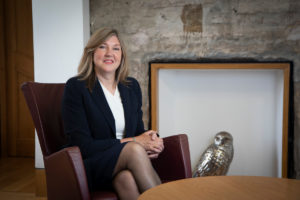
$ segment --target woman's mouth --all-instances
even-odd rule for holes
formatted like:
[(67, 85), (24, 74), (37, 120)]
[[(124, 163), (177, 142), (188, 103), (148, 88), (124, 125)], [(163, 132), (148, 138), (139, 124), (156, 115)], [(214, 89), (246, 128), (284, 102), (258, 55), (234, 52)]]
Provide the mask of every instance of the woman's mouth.
[(105, 59), (103, 62), (106, 64), (113, 64), (115, 62), (111, 59)]

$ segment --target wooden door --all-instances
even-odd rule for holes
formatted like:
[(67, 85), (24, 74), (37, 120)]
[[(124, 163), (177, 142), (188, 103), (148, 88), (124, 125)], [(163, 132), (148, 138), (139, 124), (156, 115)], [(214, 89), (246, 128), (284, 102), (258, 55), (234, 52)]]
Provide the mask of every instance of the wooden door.
[(20, 89), (21, 84), (26, 81), (30, 81), (34, 80), (33, 65), (33, 40), (32, 17), (32, 13), (31, 0), (2, 0), (4, 11), (4, 28), (5, 68), (5, 88), (1, 90), (1, 95), (5, 96), (6, 106), (5, 112), (1, 109), (2, 114), (1, 117), (2, 124), (5, 124), (5, 132), (2, 132), (2, 155), (15, 156), (27, 156), (34, 157), (34, 126), (22, 93)]

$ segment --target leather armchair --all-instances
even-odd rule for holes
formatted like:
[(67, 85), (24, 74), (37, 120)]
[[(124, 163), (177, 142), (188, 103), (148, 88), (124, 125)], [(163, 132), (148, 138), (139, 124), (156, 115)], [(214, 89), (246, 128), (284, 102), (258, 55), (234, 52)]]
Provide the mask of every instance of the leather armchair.
[[(73, 199), (71, 200), (110, 199), (119, 199), (114, 191), (101, 191), (91, 192), (89, 191), (83, 162), (79, 148), (75, 146), (62, 149), (61, 146), (66, 143), (66, 137), (63, 130), (63, 125), (61, 115), (61, 105), (64, 88), (64, 84), (26, 82), (21, 87), (31, 114), (35, 126), (42, 151), (46, 173), (47, 191), (48, 200)], [(165, 149), (157, 159), (152, 160), (153, 165), (163, 182), (171, 181), (186, 178), (192, 177), (188, 140), (186, 134), (181, 134), (163, 138)]]

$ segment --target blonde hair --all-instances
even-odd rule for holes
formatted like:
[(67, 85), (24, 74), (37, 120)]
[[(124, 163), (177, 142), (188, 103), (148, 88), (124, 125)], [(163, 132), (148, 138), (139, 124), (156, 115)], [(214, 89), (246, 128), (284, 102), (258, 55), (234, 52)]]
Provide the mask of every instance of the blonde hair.
[(103, 43), (109, 38), (112, 36), (116, 36), (119, 40), (121, 47), (122, 52), (122, 56), (120, 65), (116, 71), (116, 76), (115, 78), (118, 84), (120, 82), (127, 85), (128, 81), (126, 79), (128, 75), (128, 70), (127, 59), (126, 55), (125, 46), (117, 30), (108, 28), (102, 28), (104, 29), (99, 29), (93, 33), (88, 42), (84, 50), (80, 63), (78, 67), (78, 72), (77, 76), (78, 76), (80, 80), (82, 80), (86, 81), (86, 84), (91, 92), (93, 88), (96, 80), (96, 76), (94, 68), (93, 58), (95, 50)]

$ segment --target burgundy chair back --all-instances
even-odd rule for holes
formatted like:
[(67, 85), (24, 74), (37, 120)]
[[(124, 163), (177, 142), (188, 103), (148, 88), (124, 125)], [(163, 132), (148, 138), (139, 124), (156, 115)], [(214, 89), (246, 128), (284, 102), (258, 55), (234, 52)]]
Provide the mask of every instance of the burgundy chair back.
[(36, 129), (43, 155), (47, 156), (61, 149), (62, 145), (66, 144), (66, 138), (63, 130), (63, 126), (61, 116), (61, 110), (62, 98), (65, 84), (61, 83), (54, 84), (49, 83), (25, 82), (21, 87), (24, 94), (25, 98), (33, 119)]
[(175, 137), (168, 137), (164, 138), (164, 145), (167, 146), (157, 159), (152, 159), (152, 163), (162, 181), (163, 182), (167, 182), (187, 178), (192, 178), (191, 166), (190, 155), (189, 149), (188, 138), (186, 134), (180, 134)]

